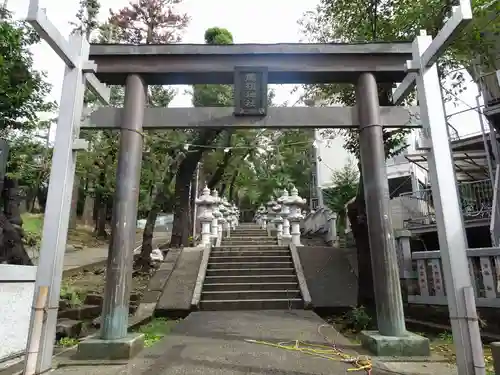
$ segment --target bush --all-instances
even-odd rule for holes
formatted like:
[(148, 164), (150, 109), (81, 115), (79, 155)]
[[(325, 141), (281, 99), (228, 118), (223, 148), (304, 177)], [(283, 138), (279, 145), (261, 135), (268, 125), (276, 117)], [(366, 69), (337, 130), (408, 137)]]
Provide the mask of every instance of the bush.
[(345, 322), (347, 326), (355, 332), (359, 332), (368, 328), (372, 320), (372, 319), (368, 314), (363, 306), (358, 307), (353, 307), (345, 316)]

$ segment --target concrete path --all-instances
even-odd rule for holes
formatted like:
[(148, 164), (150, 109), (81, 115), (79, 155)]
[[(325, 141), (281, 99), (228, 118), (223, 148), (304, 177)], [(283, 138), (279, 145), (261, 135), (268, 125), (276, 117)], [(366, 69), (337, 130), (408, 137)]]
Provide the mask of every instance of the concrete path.
[[(82, 267), (101, 263), (106, 261), (108, 256), (108, 247), (92, 248), (86, 248), (81, 250), (67, 251), (64, 256), (64, 265), (63, 272), (70, 272), (81, 268)], [(154, 235), (153, 245), (158, 245), (158, 242), (167, 241), (170, 237), (170, 233), (161, 232)], [(142, 243), (142, 238), (136, 242), (136, 247), (133, 252), (137, 253), (140, 251), (140, 247)], [(38, 259), (34, 260), (36, 266)]]
[[(350, 365), (341, 362), (315, 357), (295, 351), (291, 351), (244, 341), (250, 339), (277, 342), (300, 340), (326, 345), (325, 338), (318, 333), (318, 327), (325, 323), (314, 312), (300, 310), (274, 311), (239, 311), (195, 312), (176, 325), (166, 338), (140, 353), (138, 357), (124, 365), (90, 366), (72, 365), (68, 363), (51, 374), (54, 375), (85, 375), (89, 374), (112, 375), (239, 375), (247, 374), (254, 375), (330, 375), (345, 374)], [(320, 331), (340, 345), (349, 345), (348, 341), (329, 326)]]
[[(55, 359), (55, 366), (60, 366), (50, 375), (329, 375), (366, 374), (366, 372), (348, 372), (350, 365), (335, 359), (321, 358), (295, 351), (245, 341), (249, 339), (280, 343), (292, 343), (296, 340), (323, 345), (334, 342), (336, 347), (353, 356), (362, 351), (359, 345), (353, 344), (330, 326), (325, 326), (323, 320), (312, 311), (298, 310), (279, 311), (275, 310), (263, 311), (204, 311), (191, 313), (187, 318), (176, 324), (169, 335), (149, 348), (145, 349), (135, 358), (128, 362), (92, 361), (76, 361), (71, 359), (74, 349)], [(428, 362), (428, 358), (412, 358), (413, 362), (404, 362), (395, 358), (379, 358), (373, 359), (372, 375), (457, 375), (456, 367), (442, 362)]]

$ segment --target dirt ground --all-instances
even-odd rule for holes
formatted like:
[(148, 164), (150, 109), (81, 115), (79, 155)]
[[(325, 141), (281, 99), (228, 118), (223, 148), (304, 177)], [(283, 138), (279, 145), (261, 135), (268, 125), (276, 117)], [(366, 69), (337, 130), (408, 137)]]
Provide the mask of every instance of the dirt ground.
[[(63, 280), (63, 287), (70, 289), (74, 292), (81, 295), (94, 294), (102, 295), (104, 291), (105, 281), (105, 267), (90, 271), (84, 271), (78, 274), (68, 277)], [(147, 287), (152, 274), (137, 274), (133, 275), (133, 284), (131, 293), (142, 295)]]

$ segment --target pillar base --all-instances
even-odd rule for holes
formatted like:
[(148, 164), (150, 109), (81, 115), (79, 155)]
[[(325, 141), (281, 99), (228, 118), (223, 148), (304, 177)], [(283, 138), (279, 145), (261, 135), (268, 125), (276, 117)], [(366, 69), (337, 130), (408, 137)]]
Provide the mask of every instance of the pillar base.
[(377, 356), (399, 356), (403, 357), (424, 356), (430, 356), (430, 344), (428, 339), (422, 336), (409, 332), (405, 336), (399, 337), (381, 335), (378, 331), (362, 331), (359, 337), (363, 347), (372, 353)]
[(83, 360), (121, 360), (130, 359), (136, 356), (144, 347), (144, 334), (136, 333), (129, 333), (127, 336), (121, 339), (111, 340), (106, 340), (98, 338), (93, 338), (80, 342), (77, 349), (76, 358)]

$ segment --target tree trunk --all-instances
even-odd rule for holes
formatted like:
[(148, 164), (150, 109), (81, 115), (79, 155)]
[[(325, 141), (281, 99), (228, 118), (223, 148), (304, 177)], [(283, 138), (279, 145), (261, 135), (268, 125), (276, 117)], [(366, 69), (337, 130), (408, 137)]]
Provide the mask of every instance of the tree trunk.
[(20, 193), (18, 184), (18, 180), (6, 177), (4, 180), (4, 212), (6, 217), (12, 224), (21, 228), (22, 224), (22, 221), (20, 213)]
[(172, 150), (166, 160), (166, 167), (161, 181), (155, 186), (152, 189), (153, 198), (150, 210), (149, 210), (143, 234), (141, 252), (134, 265), (134, 269), (141, 269), (141, 272), (149, 272), (151, 265), (151, 255), (153, 248), (153, 240), (156, 222), (158, 215), (164, 207), (167, 197), (165, 193), (175, 175), (179, 163), (181, 159), (173, 159), (176, 152)]
[(230, 202), (234, 202), (235, 198), (235, 192), (236, 194), (235, 185), (236, 179), (238, 174), (238, 170), (237, 169), (234, 173), (230, 183), (229, 190), (229, 200)]
[[(196, 220), (196, 214), (195, 210), (196, 204), (196, 200), (198, 196), (198, 192), (200, 188), (197, 184), (196, 174), (194, 174), (190, 185), (190, 197), (189, 202), (190, 222), (195, 224)], [(198, 229), (199, 228), (195, 228), (194, 233), (191, 232), (195, 226), (193, 225), (189, 227), (191, 235), (194, 237)]]
[(23, 239), (22, 221), (19, 209), (19, 195), (18, 180), (7, 178), (4, 179), (3, 199), (4, 203), (4, 212), (0, 212), (0, 263), (24, 265), (33, 265), (31, 259), (24, 248)]
[(182, 163), (176, 176), (175, 189), (174, 219), (173, 223), (171, 240), (170, 245), (172, 247), (181, 247), (188, 246), (189, 241), (190, 225), (190, 183), (196, 167), (196, 162), (194, 166)]
[(106, 239), (107, 237), (106, 227), (107, 217), (107, 202), (100, 193), (96, 201), (97, 207), (97, 214), (95, 230), (95, 237), (100, 238)]
[(85, 226), (92, 226), (94, 223), (93, 215), (94, 207), (94, 199), (88, 192), (85, 198), (83, 211), (82, 218)]
[(148, 214), (143, 234), (141, 252), (138, 259), (134, 262), (134, 269), (139, 269), (143, 272), (149, 272), (151, 265), (151, 255), (153, 248), (153, 240), (156, 221), (159, 214), (161, 210), (161, 205), (153, 203), (153, 207), (150, 210)]
[(225, 183), (222, 183), (219, 189), (219, 195), (221, 198), (224, 194), (227, 188), (227, 183), (223, 182)]
[[(106, 225), (107, 217), (107, 199), (100, 190), (96, 195), (94, 206), (95, 214), (95, 237), (100, 238), (107, 239)], [(101, 188), (105, 185), (106, 179), (106, 175), (105, 170), (101, 170), (99, 177), (99, 184)]]
[(188, 246), (189, 242), (190, 224), (190, 183), (199, 162), (204, 152), (203, 148), (196, 149), (196, 145), (205, 146), (210, 144), (214, 141), (221, 131), (220, 129), (207, 129), (200, 132), (197, 138), (193, 143), (194, 150), (190, 152), (180, 164), (176, 174), (175, 190), (174, 219), (170, 247), (179, 247)]
[[(223, 155), (223, 159), (219, 162), (215, 171), (212, 175), (210, 179), (207, 184), (207, 187), (211, 190), (220, 182), (224, 175), (224, 172), (228, 165), (232, 157), (232, 151), (231, 149)], [(234, 130), (226, 130), (226, 139), (225, 146), (230, 148), (232, 135)]]
[(33, 262), (25, 250), (22, 238), (22, 233), (17, 226), (15, 226), (9, 221), (4, 213), (0, 212), (0, 264), (4, 263), (8, 264), (25, 265), (33, 265)]
[(80, 181), (79, 177), (75, 175), (74, 182), (74, 184), (72, 192), (72, 198), (71, 202), (70, 211), (69, 222), (68, 229), (76, 229), (77, 223), (77, 210), (79, 194), (79, 185)]

